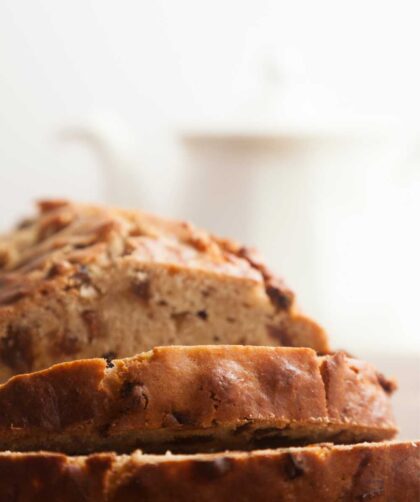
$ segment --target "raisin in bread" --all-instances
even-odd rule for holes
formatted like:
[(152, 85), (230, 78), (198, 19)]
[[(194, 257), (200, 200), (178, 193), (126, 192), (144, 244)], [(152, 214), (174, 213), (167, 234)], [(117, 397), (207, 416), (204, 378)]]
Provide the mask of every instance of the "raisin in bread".
[(56, 365), (46, 370), (14, 377), (0, 387), (0, 448), (21, 451), (44, 449), (76, 454), (113, 450), (125, 453), (137, 448), (150, 452), (199, 452), (306, 444), (328, 440), (337, 443), (350, 443), (391, 438), (396, 432), (389, 396), (393, 385), (366, 363), (346, 357), (343, 353), (319, 357), (312, 349), (297, 348), (236, 346), (213, 346), (181, 346), (161, 347), (135, 357), (106, 363), (103, 359), (80, 360)]
[(236, 452), (190, 455), (145, 455), (140, 452), (120, 456), (110, 453), (94, 454), (87, 457), (68, 457), (62, 454), (46, 453), (0, 453), (0, 499), (4, 502), (139, 502), (232, 502), (286, 501), (307, 502), (367, 501), (384, 502), (413, 502), (420, 499), (420, 443), (398, 443), (384, 442), (346, 446), (323, 444), (311, 447), (256, 451), (250, 453)]
[(186, 223), (167, 220), (139, 212), (69, 203), (64, 201), (45, 201), (40, 204), (40, 212), (34, 219), (24, 221), (13, 232), (0, 238), (0, 382), (17, 373), (41, 369), (62, 361), (107, 355), (114, 357), (126, 357), (159, 345), (184, 344), (237, 344), (307, 346), (323, 352), (330, 350), (323, 329), (297, 312), (293, 294), (248, 250), (229, 241), (217, 238)]

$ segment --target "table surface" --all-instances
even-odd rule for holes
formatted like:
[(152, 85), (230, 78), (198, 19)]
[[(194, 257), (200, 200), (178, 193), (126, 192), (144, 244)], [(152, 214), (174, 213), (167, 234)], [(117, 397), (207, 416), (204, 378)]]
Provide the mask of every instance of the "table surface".
[(393, 406), (396, 420), (400, 430), (398, 439), (405, 440), (420, 440), (420, 355), (397, 355), (393, 356), (389, 355), (365, 354), (360, 358), (367, 360), (375, 365), (379, 371), (389, 377), (395, 377), (398, 383), (398, 389), (392, 398)]

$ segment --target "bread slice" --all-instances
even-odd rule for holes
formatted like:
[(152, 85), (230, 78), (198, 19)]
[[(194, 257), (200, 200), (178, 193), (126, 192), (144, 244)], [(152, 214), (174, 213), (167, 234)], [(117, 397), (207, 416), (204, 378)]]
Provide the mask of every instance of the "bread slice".
[(136, 502), (140, 501), (167, 502), (249, 502), (264, 501), (335, 502), (339, 501), (412, 502), (420, 500), (420, 442), (390, 443), (384, 442), (344, 446), (325, 444), (309, 447), (245, 452), (228, 452), (213, 454), (183, 455), (145, 455), (140, 452), (121, 456), (110, 453), (96, 454), (86, 457), (68, 457), (62, 454), (46, 453), (0, 453), (0, 499), (4, 502), (81, 502)]
[(396, 432), (389, 396), (393, 385), (366, 363), (348, 358), (342, 353), (319, 357), (312, 349), (238, 346), (173, 346), (158, 348), (131, 358), (114, 361), (108, 364), (102, 359), (81, 360), (57, 365), (39, 372), (14, 377), (0, 387), (0, 448), (21, 451), (44, 449), (77, 454), (110, 450), (128, 452), (138, 448), (148, 452), (199, 452), (306, 444), (326, 440), (337, 443), (349, 443), (392, 438)]
[(42, 369), (61, 361), (93, 357), (127, 357), (159, 345), (232, 344), (306, 346), (327, 353), (329, 348), (325, 333), (317, 324), (298, 313), (293, 294), (281, 281), (273, 276), (251, 251), (232, 242), (215, 237), (187, 223), (167, 220), (138, 212), (75, 204), (63, 201), (45, 201), (40, 204), (40, 214), (32, 220), (24, 221), (17, 229), (0, 239), (0, 382), (18, 373)]

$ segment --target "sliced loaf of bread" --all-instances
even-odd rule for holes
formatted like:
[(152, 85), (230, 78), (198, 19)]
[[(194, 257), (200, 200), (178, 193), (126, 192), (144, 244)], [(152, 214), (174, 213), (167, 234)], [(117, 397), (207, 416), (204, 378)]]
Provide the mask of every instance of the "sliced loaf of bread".
[(306, 346), (321, 352), (329, 352), (328, 342), (323, 329), (297, 311), (293, 294), (250, 250), (230, 241), (215, 237), (184, 222), (172, 221), (139, 212), (69, 203), (65, 201), (45, 201), (40, 203), (40, 213), (32, 219), (23, 221), (14, 231), (0, 238), (0, 382), (17, 373), (42, 369), (61, 361), (93, 357), (127, 357), (159, 345), (234, 344)]
[(390, 401), (393, 384), (380, 375), (369, 364), (347, 357), (342, 353), (318, 357), (312, 349), (300, 348), (235, 346), (214, 346), (161, 347), (131, 358), (107, 362), (103, 359), (80, 360), (56, 365), (46, 370), (14, 377), (0, 387), (0, 448), (21, 451), (44, 449), (76, 454), (110, 450), (126, 453), (140, 447), (145, 452), (204, 452), (231, 449), (246, 450), (277, 446), (306, 444), (323, 441), (350, 443), (393, 438), (396, 432)]
[(378, 502), (413, 502), (420, 499), (420, 443), (390, 443), (385, 442), (343, 446), (324, 444), (301, 448), (284, 448), (276, 450), (189, 455), (145, 455), (140, 452), (120, 456), (110, 453), (94, 454), (87, 457), (68, 457), (62, 454), (46, 453), (0, 453), (0, 499), (4, 502), (197, 502), (254, 502), (258, 501), (335, 502), (373, 501)]

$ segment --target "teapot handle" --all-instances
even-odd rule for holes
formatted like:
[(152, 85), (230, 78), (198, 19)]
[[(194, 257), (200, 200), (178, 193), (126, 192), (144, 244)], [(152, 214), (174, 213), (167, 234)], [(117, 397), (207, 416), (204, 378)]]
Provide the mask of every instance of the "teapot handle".
[(68, 142), (78, 142), (87, 146), (97, 158), (103, 185), (103, 199), (106, 204), (135, 207), (140, 205), (145, 205), (145, 189), (140, 193), (138, 181), (135, 176), (136, 166), (132, 159), (133, 142), (127, 128), (116, 120), (105, 120), (88, 120), (83, 123), (70, 125), (62, 128), (58, 135), (60, 140)]

